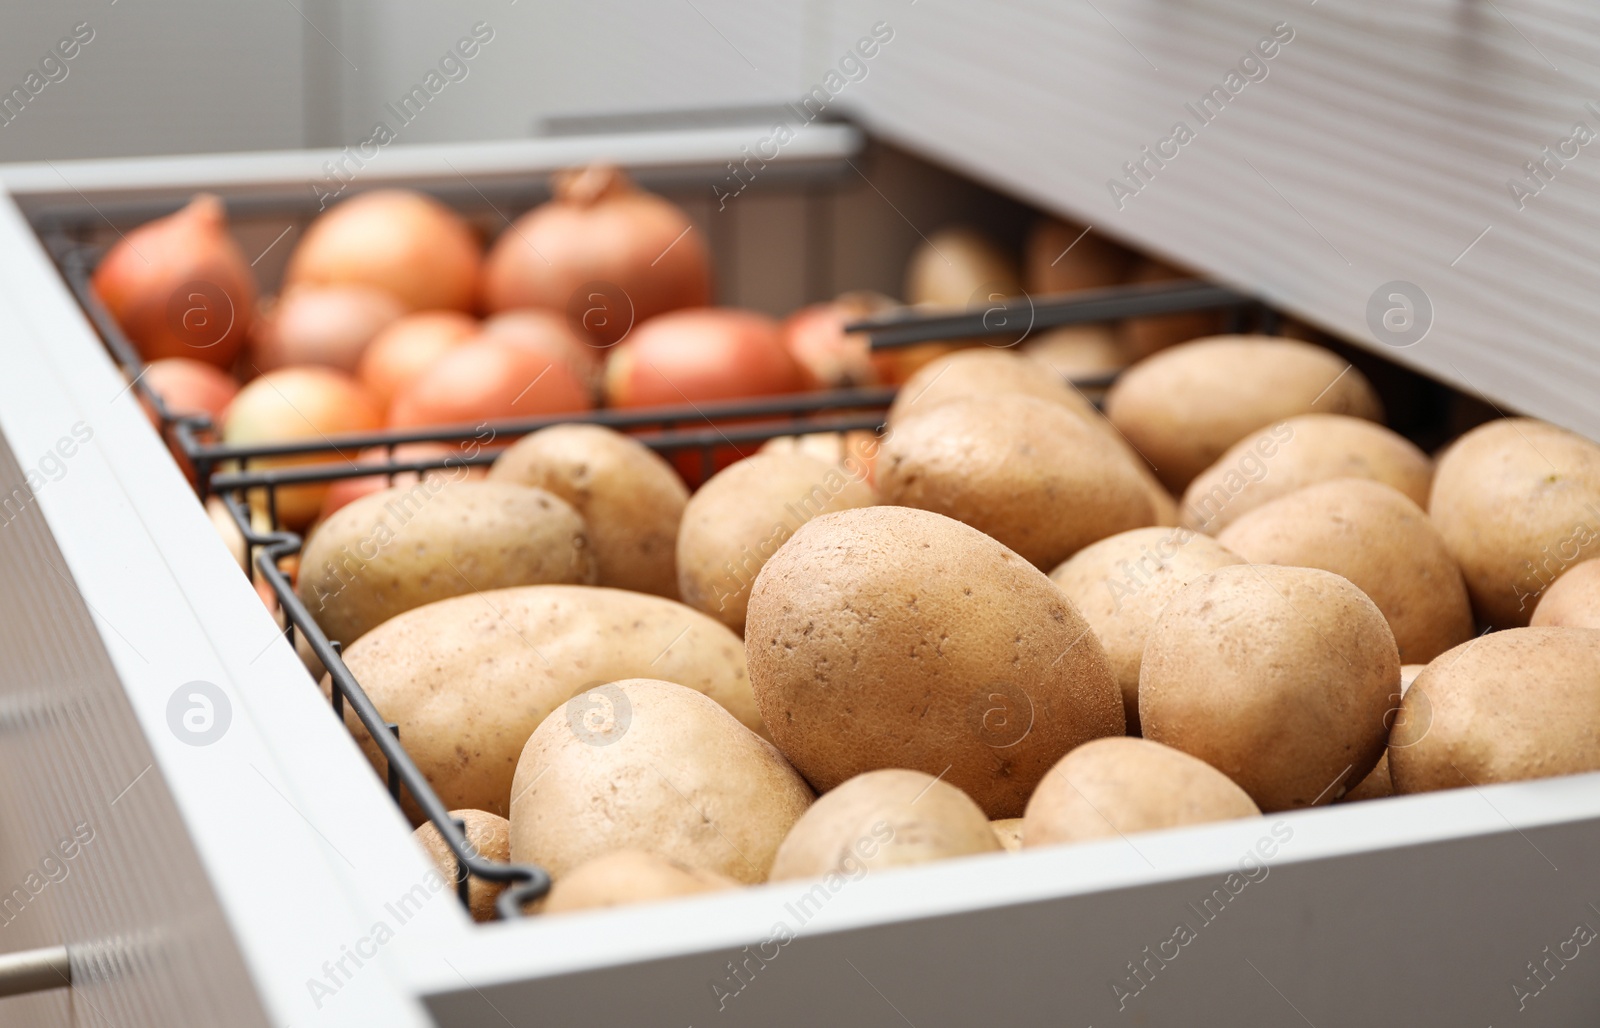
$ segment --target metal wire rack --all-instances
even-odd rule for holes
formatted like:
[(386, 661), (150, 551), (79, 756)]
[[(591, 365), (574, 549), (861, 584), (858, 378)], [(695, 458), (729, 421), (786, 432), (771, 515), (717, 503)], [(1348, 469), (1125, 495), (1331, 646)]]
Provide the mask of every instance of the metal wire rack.
[[(62, 274), (136, 392), (154, 414), (161, 434), (193, 468), (198, 494), (221, 496), (245, 540), (248, 562), (270, 588), (283, 613), (285, 637), (293, 647), (297, 631), (328, 673), (333, 712), (343, 722), (347, 705), (383, 755), (387, 788), (397, 804), (408, 793), (455, 857), (457, 894), (465, 906), (473, 878), (506, 886), (495, 904), (499, 918), (514, 919), (550, 889), (550, 876), (542, 867), (496, 862), (479, 854), (406, 750), (397, 724), (387, 721), (342, 660), (342, 641), (328, 638), (301, 600), (283, 561), (300, 553), (304, 539), (279, 527), (276, 490), (289, 486), (408, 473), (492, 463), (512, 440), (554, 424), (596, 424), (624, 431), (663, 456), (698, 459), (678, 467), (694, 485), (713, 474), (719, 453), (793, 434), (881, 429), (894, 388), (842, 389), (713, 403), (587, 413), (412, 430), (342, 435), (314, 441), (243, 446), (223, 443), (208, 416), (177, 416), (144, 378), (145, 367), (136, 350), (89, 287), (99, 250), (59, 229), (42, 234)], [(1094, 290), (1049, 297), (1024, 297), (962, 312), (896, 314), (847, 326), (868, 336), (875, 350), (949, 339), (990, 338), (1007, 347), (1046, 327), (1205, 310), (1225, 310), (1233, 330), (1272, 331), (1277, 314), (1251, 296), (1211, 283), (1184, 281)], [(397, 460), (396, 447), (419, 442), (457, 443), (478, 438), (487, 425), (504, 445), (478, 448), (473, 454)], [(251, 496), (263, 498), (271, 528), (262, 532), (252, 523)], [(327, 458), (323, 462), (270, 467), (262, 462), (284, 457)], [(385, 450), (382, 462), (357, 464), (350, 457), (373, 447)], [(1104, 388), (1115, 375), (1073, 380), (1080, 389)]]

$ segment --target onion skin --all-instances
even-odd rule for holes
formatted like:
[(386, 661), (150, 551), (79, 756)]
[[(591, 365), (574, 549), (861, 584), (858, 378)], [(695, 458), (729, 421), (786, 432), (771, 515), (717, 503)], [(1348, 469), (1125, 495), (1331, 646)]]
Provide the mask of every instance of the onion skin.
[(433, 198), (412, 190), (386, 189), (363, 193), (336, 205), (314, 221), (288, 261), (285, 284), (364, 284), (389, 291), (409, 310), (445, 309), (474, 312), (483, 256), (477, 236), (462, 217)]
[(522, 346), (495, 339), (476, 338), (452, 349), (397, 394), (389, 412), (388, 424), (396, 428), (474, 424), (497, 419), (522, 418), (590, 410), (593, 405), (587, 390), (567, 365)]
[(405, 313), (405, 308), (390, 292), (357, 283), (325, 286), (307, 284), (290, 288), (258, 319), (251, 334), (250, 350), (255, 369), (263, 372), (290, 365), (317, 364), (352, 373), (356, 372), (362, 352), (377, 334)]
[[(228, 375), (211, 364), (187, 358), (166, 358), (151, 362), (146, 366), (142, 381), (159, 396), (170, 414), (176, 417), (202, 415), (210, 417), (214, 425), (221, 426), (226, 411), (239, 390), (238, 384)], [(146, 411), (152, 423), (160, 428), (154, 409), (146, 405)]]
[[(423, 473), (401, 472), (391, 475), (372, 475), (336, 480), (329, 488), (321, 509), (321, 519), (325, 519), (343, 506), (364, 496), (392, 487), (407, 488), (415, 484), (425, 475), (431, 479), (436, 476), (451, 482), (486, 478), (487, 466), (460, 465)], [(388, 446), (363, 449), (356, 458), (356, 463), (367, 465), (424, 460), (455, 455), (465, 457), (471, 443), (416, 442), (396, 445), (391, 456)]]
[(885, 349), (874, 354), (864, 333), (845, 333), (844, 326), (849, 323), (885, 313), (899, 306), (895, 301), (878, 293), (864, 291), (841, 294), (833, 300), (806, 307), (790, 315), (781, 325), (786, 348), (814, 380), (826, 388), (847, 388), (897, 384), (911, 373), (905, 370), (904, 351), (921, 347)]
[[(638, 189), (620, 170), (604, 164), (556, 176), (553, 199), (525, 214), (494, 243), (484, 268), (483, 293), (486, 310), (496, 312), (533, 306), (567, 314), (601, 346), (616, 344), (636, 325), (665, 312), (711, 303), (711, 259), (703, 236), (679, 207), (660, 197)], [(586, 287), (601, 286), (603, 317), (589, 317)]]
[[(322, 440), (339, 434), (372, 431), (382, 427), (381, 407), (353, 377), (330, 368), (303, 365), (269, 372), (244, 386), (230, 405), (223, 427), (223, 442), (239, 445)], [(276, 491), (278, 516), (282, 526), (296, 531), (310, 523), (320, 511), (329, 486), (318, 484), (279, 487)], [(267, 458), (250, 461), (253, 469), (327, 463), (340, 458), (323, 453), (303, 456)], [(252, 507), (265, 508), (265, 496), (256, 491), (251, 496)]]
[(586, 335), (575, 330), (565, 317), (552, 311), (530, 308), (499, 313), (485, 320), (482, 325), (482, 336), (528, 348), (549, 358), (565, 363), (592, 395), (598, 395), (603, 369), (601, 353)]
[(481, 328), (475, 319), (461, 312), (434, 310), (408, 314), (390, 324), (369, 343), (358, 362), (357, 376), (378, 402), (386, 408), (392, 405), (394, 397), (447, 352), (476, 336)]
[(702, 308), (664, 314), (638, 327), (626, 341), (613, 350), (606, 366), (606, 398), (613, 408), (670, 405), (791, 393), (806, 389), (813, 385), (808, 374), (786, 349), (777, 323), (764, 315), (749, 311), (718, 308)]
[(91, 287), (145, 361), (184, 356), (223, 368), (231, 366), (246, 340), (256, 308), (256, 287), (248, 263), (228, 233), (223, 202), (211, 194), (199, 194), (182, 210), (134, 229), (109, 250), (92, 277)]

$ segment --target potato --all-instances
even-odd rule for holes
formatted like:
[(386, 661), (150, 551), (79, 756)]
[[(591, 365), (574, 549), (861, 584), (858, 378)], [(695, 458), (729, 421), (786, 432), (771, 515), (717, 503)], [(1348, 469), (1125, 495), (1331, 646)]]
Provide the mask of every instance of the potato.
[(521, 585), (593, 583), (596, 569), (583, 520), (566, 502), (544, 491), (511, 484), (426, 478), (409, 488), (391, 488), (354, 501), (332, 514), (308, 540), (297, 584), (298, 594), (328, 637), (349, 646), (374, 627), (407, 610), (467, 593)]
[(773, 437), (761, 446), (760, 453), (804, 453), (823, 460), (829, 464), (842, 467), (859, 478), (864, 470), (864, 481), (869, 485), (875, 485), (874, 470), (880, 442), (876, 432), (862, 429), (843, 432), (821, 432), (790, 436)]
[(1346, 578), (1363, 591), (1377, 606), (1390, 625), (1403, 663), (1424, 664), (1476, 633), (1469, 600), (1461, 573), (1427, 514), (1402, 493), (1382, 483), (1361, 479), (1339, 479), (1306, 487), (1250, 511), (1218, 535), (1217, 541), (1252, 563), (1322, 568)]
[(1081, 741), (1124, 732), (1121, 698), (1103, 650), (1079, 612), (1046, 577), (1013, 552), (972, 528), (930, 512), (894, 507), (873, 507), (827, 515), (807, 523), (768, 561), (751, 592), (745, 649), (756, 699), (775, 742), (813, 785), (824, 792), (865, 771), (902, 767), (939, 775), (974, 799), (990, 818), (1018, 817), (1033, 787), (1056, 759)]
[(1130, 459), (1100, 431), (1054, 404), (1016, 393), (1001, 397), (954, 399), (896, 423), (881, 452), (876, 473), (884, 502), (941, 513), (983, 531), (1042, 569), (1050, 569), (1086, 545), (1116, 533), (1153, 524), (1156, 519), (1150, 495)]
[(1544, 591), (1574, 565), (1600, 554), (1600, 444), (1540, 421), (1519, 418), (1490, 422), (1460, 437), (1439, 459), (1429, 505), (1429, 513), (1462, 570), (1479, 621), (1498, 628), (1526, 626)]
[(878, 497), (865, 481), (866, 471), (858, 462), (847, 468), (804, 453), (759, 453), (718, 472), (689, 499), (676, 545), (679, 587), (684, 602), (720, 620), (734, 631), (743, 631), (750, 587), (765, 562), (803, 523), (820, 514), (873, 505)]
[(1111, 422), (1152, 465), (1167, 488), (1178, 493), (1241, 439), (1280, 420), (1304, 413), (1348, 414), (1381, 422), (1381, 403), (1363, 375), (1334, 353), (1300, 341), (1261, 336), (1219, 336), (1180, 344), (1139, 362), (1125, 372), (1107, 394), (1106, 414)]
[(1112, 836), (1260, 815), (1260, 810), (1243, 789), (1210, 765), (1183, 752), (1146, 739), (1108, 738), (1095, 740), (1073, 749), (1052, 768), (1032, 795), (1026, 809), (1022, 839), (1025, 848), (1086, 841)]
[(1422, 508), (1427, 505), (1433, 470), (1431, 460), (1412, 443), (1388, 429), (1356, 417), (1310, 413), (1278, 422), (1241, 440), (1191, 482), (1183, 497), (1181, 524), (1214, 535), (1251, 510), (1309, 485), (1340, 478), (1365, 478), (1394, 487)]
[(1574, 566), (1545, 591), (1534, 611), (1530, 623), (1534, 627), (1575, 627), (1600, 628), (1600, 559), (1590, 559)]
[(1029, 290), (1037, 295), (1091, 288), (1103, 288), (1122, 283), (1134, 269), (1138, 256), (1093, 229), (1052, 219), (1041, 219), (1030, 232), (1025, 249), (1026, 282)]
[(770, 874), (773, 881), (834, 875), (855, 879), (870, 871), (919, 864), (954, 857), (1001, 850), (1000, 842), (982, 810), (960, 789), (923, 772), (890, 768), (861, 773), (823, 795), (795, 824), (780, 846)]
[(1144, 736), (1202, 759), (1240, 785), (1264, 812), (1317, 805), (1337, 798), (1371, 771), (1384, 750), (1390, 695), (1398, 691), (1400, 664), (1393, 636), (1378, 607), (1349, 581), (1329, 572), (1310, 568), (1240, 565), (1218, 569), (1192, 581), (1169, 602), (1152, 629), (1142, 658), (1139, 705)]
[[(447, 807), (506, 813), (516, 762), (526, 740), (547, 714), (590, 686), (646, 673), (703, 692), (753, 730), (761, 726), (746, 672), (740, 639), (719, 623), (679, 603), (639, 593), (585, 586), (533, 586), (466, 595), (411, 610), (379, 626), (346, 650), (345, 661), (385, 719), (398, 724), (407, 749)], [(345, 720), (381, 774), (386, 764), (348, 708)], [(408, 797), (403, 802), (415, 821), (420, 818)]]
[(959, 351), (934, 360), (913, 374), (898, 392), (885, 420), (891, 427), (904, 419), (952, 400), (1020, 394), (1053, 403), (1089, 422), (1103, 421), (1092, 404), (1042, 362), (1005, 350), (983, 348)]
[[(1342, 797), (1341, 802), (1354, 802), (1391, 796), (1394, 792), (1389, 769), (1389, 759), (1387, 748), (1373, 769), (1361, 782)], [(1400, 713), (1399, 703), (1415, 680), (1425, 668), (1425, 664), (1408, 664), (1402, 666), (1399, 693), (1391, 696), (1391, 738), (1409, 739), (1414, 731), (1403, 722), (1396, 721), (1394, 717)]]
[(580, 864), (554, 883), (540, 909), (544, 915), (665, 900), (707, 892), (738, 888), (740, 883), (724, 875), (694, 868), (641, 850), (625, 849), (607, 853)]
[(1051, 572), (1051, 579), (1079, 609), (1102, 644), (1121, 688), (1129, 734), (1139, 734), (1138, 696), (1140, 663), (1149, 631), (1168, 602), (1192, 579), (1221, 567), (1245, 563), (1244, 559), (1218, 542), (1187, 529), (1154, 527), (1121, 532), (1086, 547)]
[[(509, 823), (505, 818), (480, 810), (450, 810), (451, 817), (464, 823), (467, 843), (484, 859), (503, 863), (509, 861)], [(460, 873), (459, 862), (437, 828), (430, 821), (415, 829), (414, 837), (424, 848), (445, 880), (454, 887)], [(468, 886), (468, 905), (471, 916), (477, 923), (496, 920), (495, 903), (507, 885), (473, 877)]]
[(1030, 337), (1021, 347), (1021, 355), (1042, 362), (1063, 379), (1093, 378), (1119, 371), (1130, 363), (1117, 344), (1112, 329), (1106, 324), (1058, 326)]
[(905, 283), (905, 297), (908, 304), (930, 304), (960, 309), (988, 302), (991, 295), (1005, 297), (1021, 295), (1023, 291), (1015, 261), (977, 231), (964, 227), (950, 227), (938, 231), (915, 251), (908, 265)]
[(1022, 848), (1022, 831), (1024, 819), (1019, 817), (991, 821), (991, 827), (1002, 849), (1008, 852), (1016, 852)]
[(675, 546), (680, 521), (689, 493), (670, 463), (635, 440), (599, 425), (567, 424), (545, 428), (521, 439), (500, 455), (489, 471), (489, 479), (544, 489), (572, 505), (584, 520), (597, 568), (596, 584), (677, 598)]
[(1390, 774), (1396, 795), (1598, 771), (1600, 768), (1600, 629), (1564, 627), (1538, 628), (1528, 627), (1491, 633), (1457, 647), (1431, 662), (1406, 693), (1388, 748)]
[[(511, 850), (513, 861), (544, 866), (557, 880), (587, 861), (616, 849), (645, 849), (667, 859), (750, 883), (765, 881), (780, 842), (813, 800), (812, 791), (778, 751), (701, 693), (666, 681), (638, 678), (614, 682), (573, 698), (532, 733), (517, 763), (511, 803)], [(609, 719), (594, 727), (587, 716), (597, 708), (607, 709)]]
[[(1117, 339), (1120, 348), (1136, 361), (1159, 351), (1187, 341), (1212, 336), (1225, 331), (1226, 315), (1219, 309), (1127, 318), (1117, 324)], [(1128, 284), (1138, 284), (1200, 279), (1196, 273), (1153, 259), (1146, 259), (1136, 265), (1126, 280)]]

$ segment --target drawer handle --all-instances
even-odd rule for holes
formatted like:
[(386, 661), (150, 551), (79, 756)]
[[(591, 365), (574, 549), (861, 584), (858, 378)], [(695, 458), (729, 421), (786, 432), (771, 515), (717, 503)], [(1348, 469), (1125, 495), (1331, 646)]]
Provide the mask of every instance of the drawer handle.
[(56, 946), (8, 954), (0, 955), (0, 998), (71, 986), (72, 973), (67, 946)]

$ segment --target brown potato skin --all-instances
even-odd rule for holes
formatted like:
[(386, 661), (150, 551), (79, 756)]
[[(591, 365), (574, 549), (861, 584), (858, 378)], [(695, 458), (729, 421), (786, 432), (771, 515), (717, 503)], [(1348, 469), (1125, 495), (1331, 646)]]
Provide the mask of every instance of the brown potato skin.
[(1089, 422), (1099, 422), (1101, 417), (1088, 400), (1043, 362), (1008, 350), (981, 348), (958, 351), (933, 360), (914, 373), (899, 390), (885, 420), (892, 427), (903, 419), (920, 414), (951, 400), (993, 397), (1020, 394), (1055, 404)]
[(898, 423), (882, 449), (876, 469), (884, 503), (934, 511), (985, 532), (1044, 571), (1054, 567), (1083, 547), (1115, 533), (1154, 524), (1156, 516), (1149, 493), (1131, 460), (1103, 432), (1054, 404), (1018, 394), (1000, 397), (953, 399)]
[(1215, 540), (1184, 528), (1150, 527), (1119, 533), (1090, 545), (1054, 569), (1049, 576), (1083, 614), (1105, 650), (1122, 691), (1128, 734), (1139, 735), (1138, 693), (1140, 664), (1147, 637), (1162, 609), (1190, 580), (1221, 567), (1245, 563), (1244, 559)]
[(883, 769), (860, 774), (825, 794), (800, 817), (781, 844), (772, 868), (771, 881), (817, 877), (833, 874), (856, 879), (869, 872), (1000, 850), (1001, 844), (983, 811), (961, 790), (934, 776), (904, 769)]
[(816, 515), (873, 505), (878, 501), (874, 489), (864, 481), (865, 467), (857, 464), (855, 472), (806, 453), (760, 453), (735, 463), (712, 477), (688, 500), (676, 544), (679, 587), (684, 602), (716, 618), (736, 632), (743, 632), (750, 589), (764, 562), (802, 525)]
[(1215, 768), (1181, 751), (1142, 738), (1106, 738), (1085, 743), (1061, 759), (1036, 789), (1026, 808), (1022, 838), (1024, 848), (1086, 841), (1107, 837), (1260, 815), (1260, 810), (1244, 790)]
[(1022, 834), (1024, 819), (1019, 817), (996, 820), (991, 822), (991, 827), (1002, 849), (1008, 852), (1016, 852), (1022, 848)]
[[(449, 811), (451, 817), (464, 822), (467, 841), (483, 859), (503, 863), (509, 860), (509, 823), (505, 818), (480, 810), (463, 809)], [(429, 821), (414, 830), (414, 838), (422, 845), (453, 892), (459, 871), (458, 861), (435, 826)], [(495, 902), (506, 887), (505, 883), (494, 883), (473, 876), (468, 885), (468, 908), (473, 920), (481, 923), (496, 920)]]
[(930, 304), (961, 309), (986, 300), (991, 292), (1003, 297), (1020, 295), (1023, 291), (1017, 263), (979, 231), (962, 226), (940, 229), (914, 252), (907, 266), (904, 293), (908, 304)]
[(660, 901), (708, 892), (738, 888), (740, 883), (724, 875), (691, 867), (641, 850), (623, 849), (604, 854), (578, 865), (556, 882), (538, 910), (545, 915)]
[(1252, 563), (1322, 568), (1348, 579), (1372, 599), (1391, 626), (1402, 662), (1422, 665), (1476, 634), (1469, 598), (1459, 569), (1426, 513), (1402, 493), (1382, 483), (1359, 479), (1341, 479), (1313, 485), (1272, 501), (1241, 517), (1216, 537), (1219, 542)]
[(1427, 455), (1404, 437), (1368, 420), (1341, 415), (1307, 414), (1273, 424), (1240, 440), (1189, 484), (1181, 505), (1181, 524), (1215, 535), (1237, 519), (1265, 504), (1313, 484), (1341, 478), (1366, 478), (1392, 486), (1425, 510), (1429, 497), (1434, 465)]
[(511, 811), (511, 851), (514, 862), (542, 865), (558, 880), (582, 864), (615, 849), (646, 849), (662, 857), (750, 884), (765, 881), (780, 841), (813, 801), (812, 790), (776, 749), (699, 692), (666, 681), (630, 679), (609, 684), (625, 696), (627, 716), (614, 713), (615, 733), (600, 742), (573, 727), (580, 722), (570, 705), (588, 701), (582, 695), (539, 725), (521, 752), (513, 785)]
[(1396, 795), (1600, 771), (1600, 630), (1568, 627), (1526, 628), (1492, 632), (1447, 652), (1429, 664), (1405, 695), (1388, 750), (1390, 773)]
[(1573, 433), (1533, 419), (1517, 418), (1490, 422), (1463, 435), (1439, 457), (1428, 510), (1462, 570), (1479, 622), (1497, 628), (1526, 626), (1544, 590), (1576, 564), (1600, 554), (1600, 445)]
[(584, 521), (566, 502), (544, 491), (506, 483), (425, 479), (412, 486), (393, 488), (358, 499), (339, 509), (315, 530), (307, 543), (297, 585), (298, 594), (329, 638), (348, 646), (383, 622), (410, 609), (462, 594), (505, 587), (544, 584), (593, 584), (595, 566)]
[(906, 508), (874, 507), (823, 516), (808, 523), (765, 565), (752, 593), (745, 641), (752, 686), (773, 740), (813, 785), (823, 792), (863, 772), (884, 768), (910, 768), (943, 778), (972, 797), (991, 819), (1019, 816), (1031, 790), (1056, 759), (1081, 741), (1124, 732), (1121, 696), (1101, 645), (1072, 604), (1040, 571), (986, 535), (941, 515)]
[(1530, 623), (1530, 627), (1573, 627), (1600, 628), (1600, 559), (1591, 559), (1573, 566), (1545, 591), (1533, 613)]
[(1150, 461), (1164, 484), (1173, 492), (1182, 492), (1190, 482), (1245, 436), (1285, 418), (1307, 413), (1347, 414), (1381, 422), (1382, 406), (1366, 378), (1334, 353), (1298, 340), (1261, 336), (1218, 336), (1179, 344), (1140, 361), (1125, 372), (1107, 394), (1106, 415), (1114, 426)]
[(1142, 660), (1139, 701), (1144, 736), (1204, 760), (1240, 785), (1264, 812), (1274, 812), (1330, 802), (1369, 773), (1384, 751), (1391, 694), (1398, 692), (1401, 666), (1392, 633), (1377, 606), (1348, 580), (1318, 569), (1261, 565), (1224, 567), (1190, 582), (1165, 608), (1151, 631)]
[(597, 568), (596, 584), (677, 599), (675, 545), (679, 524), (690, 493), (669, 462), (635, 440), (598, 425), (565, 424), (543, 429), (519, 440), (502, 453), (490, 469), (488, 478), (544, 489), (571, 504), (584, 519)]
[[(675, 601), (621, 590), (581, 586), (533, 586), (458, 597), (411, 610), (379, 626), (346, 650), (344, 660), (386, 720), (400, 724), (402, 742), (443, 801), (451, 809), (469, 807), (504, 815), (511, 792), (511, 782), (523, 745), (539, 723), (578, 692), (597, 684), (646, 673), (704, 692), (753, 730), (761, 725), (746, 673), (740, 639), (721, 624)], [(349, 707), (345, 722), (381, 775), (386, 763)], [(407, 795), (401, 804), (416, 824), (422, 817)]]
[[(1395, 794), (1389, 768), (1388, 748), (1373, 769), (1360, 783), (1343, 796), (1339, 802), (1353, 802), (1387, 797)], [(1427, 666), (1422, 664), (1408, 664), (1402, 666), (1400, 692), (1390, 698), (1393, 705), (1392, 714), (1397, 716), (1400, 712), (1399, 704), (1414, 681)], [(1407, 734), (1409, 730), (1402, 722), (1400, 730), (1402, 735)], [(1391, 721), (1391, 736), (1395, 735)]]

